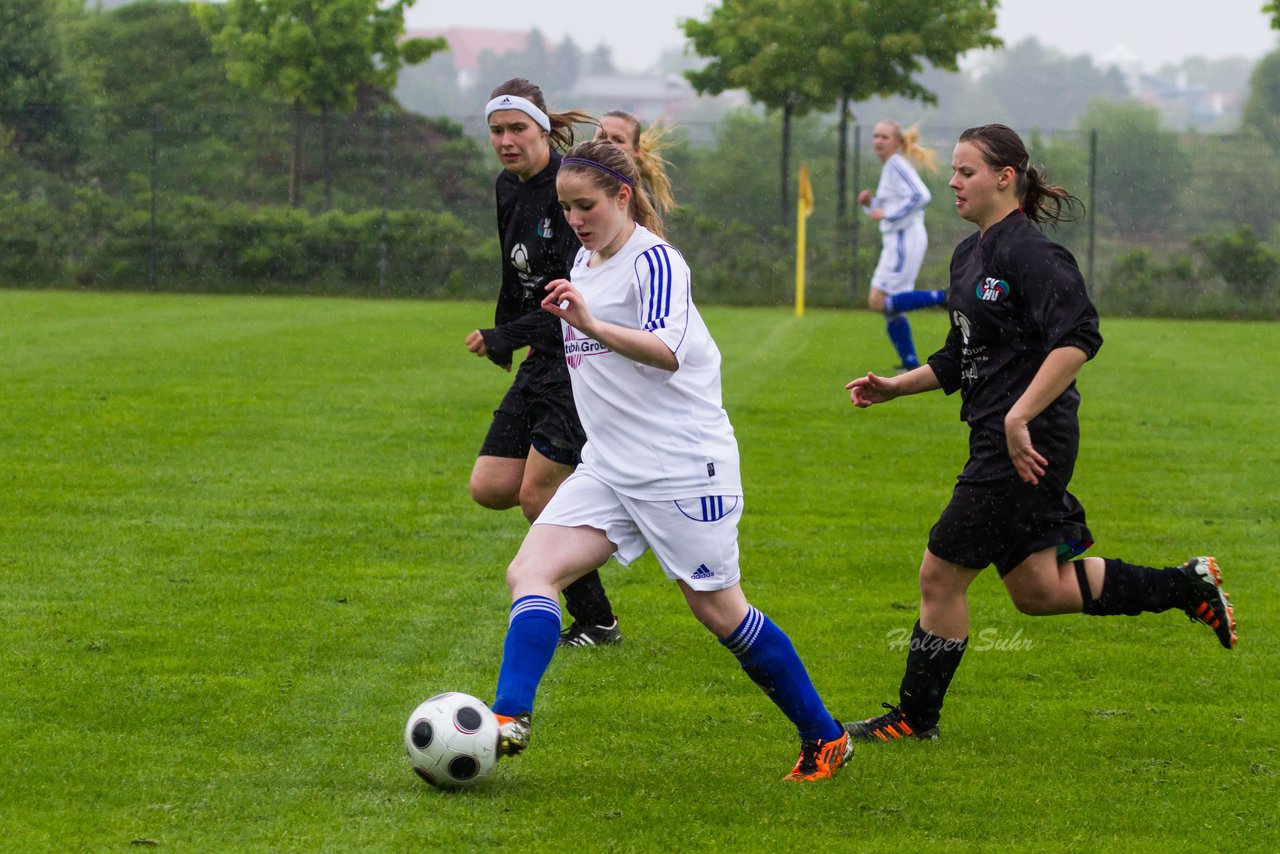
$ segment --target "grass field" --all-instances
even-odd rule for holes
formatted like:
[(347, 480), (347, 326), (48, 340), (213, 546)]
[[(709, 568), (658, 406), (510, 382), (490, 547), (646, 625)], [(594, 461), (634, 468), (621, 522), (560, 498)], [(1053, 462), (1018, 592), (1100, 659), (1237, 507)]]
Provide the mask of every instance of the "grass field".
[[(558, 654), (541, 688), (532, 748), (473, 793), (443, 794), (422, 785), (405, 764), (400, 728), (417, 702), (443, 689), (492, 696), (508, 602), (502, 574), (526, 527), (518, 514), (486, 512), (470, 503), (465, 485), (475, 450), (509, 376), (465, 353), (461, 339), (491, 314), (489, 305), (349, 300), (177, 297), (0, 291), (0, 742), (0, 850), (565, 851), (1276, 850), (1279, 845), (1280, 499), (1280, 325), (1104, 320), (1105, 348), (1083, 372), (1083, 450), (1073, 489), (1087, 506), (1099, 554), (1164, 565), (1207, 551), (1218, 556), (1240, 617), (1241, 646), (1230, 654), (1178, 612), (1132, 618), (1029, 618), (1016, 613), (992, 570), (972, 587), (973, 644), (952, 687), (939, 743), (866, 746), (831, 785), (781, 785), (797, 752), (792, 729), (689, 613), (651, 559), (604, 570), (626, 637), (620, 647)], [(790, 633), (828, 703), (841, 717), (866, 716), (895, 696), (904, 654), (889, 643), (915, 620), (918, 556), (966, 452), (957, 399), (937, 394), (855, 412), (841, 386), (858, 372), (894, 363), (880, 320), (869, 313), (716, 308), (705, 313), (724, 354), (725, 401), (741, 441), (748, 502), (742, 528), (744, 586), (752, 600)], [(942, 337), (945, 318), (936, 311), (914, 321), (922, 352)]]

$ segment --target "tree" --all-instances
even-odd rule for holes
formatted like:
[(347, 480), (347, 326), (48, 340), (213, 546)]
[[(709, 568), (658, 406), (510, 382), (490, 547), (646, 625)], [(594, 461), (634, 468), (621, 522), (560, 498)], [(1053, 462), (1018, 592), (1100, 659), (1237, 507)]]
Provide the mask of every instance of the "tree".
[[(77, 173), (92, 177), (96, 185), (118, 193), (148, 171), (151, 146), (157, 151), (155, 179), (172, 199), (182, 187), (202, 187), (200, 194), (229, 198), (246, 179), (260, 189), (283, 172), (275, 164), (280, 158), (270, 141), (286, 103), (264, 92), (247, 93), (228, 81), (224, 57), (214, 51), (209, 32), (196, 17), (195, 4), (141, 0), (105, 12), (85, 14), (68, 35), (69, 50), (84, 74), (94, 122), (84, 135)], [(212, 6), (209, 11), (219, 15), (224, 7)]]
[(1280, 49), (1266, 55), (1257, 63), (1250, 80), (1249, 93), (1242, 116), (1242, 127), (1265, 140), (1276, 152), (1280, 152)]
[(528, 79), (538, 85), (551, 100), (555, 94), (570, 91), (578, 80), (583, 54), (569, 36), (558, 46), (552, 45), (536, 27), (528, 35), (523, 49), (497, 53), (485, 50), (479, 58), (478, 84), (486, 95), (495, 86), (511, 78), (519, 77)]
[(875, 96), (897, 95), (927, 103), (937, 103), (937, 95), (921, 84), (919, 77), (927, 65), (956, 73), (960, 56), (971, 49), (999, 46), (1002, 41), (992, 33), (996, 23), (995, 10), (998, 0), (811, 0), (808, 20), (816, 29), (818, 72), (825, 87), (839, 99), (838, 179), (837, 223), (843, 228), (845, 214), (848, 131), (851, 104)]
[(1264, 6), (1262, 12), (1272, 15), (1271, 27), (1280, 31), (1280, 0), (1271, 0), (1273, 1)]
[(585, 56), (582, 65), (583, 73), (606, 76), (616, 75), (618, 71), (613, 59), (611, 50), (605, 43), (601, 43)]
[(1080, 131), (1097, 131), (1099, 140), (1097, 204), (1097, 215), (1105, 215), (1116, 233), (1152, 234), (1167, 227), (1168, 212), (1176, 208), (1182, 180), (1188, 169), (1187, 156), (1173, 133), (1161, 129), (1158, 109), (1133, 102), (1116, 103), (1098, 100), (1092, 103), (1080, 120)]
[(789, 219), (789, 161), (792, 118), (828, 107), (834, 99), (819, 77), (814, 59), (823, 22), (813, 20), (815, 0), (727, 0), (711, 9), (708, 20), (686, 19), (683, 29), (699, 56), (711, 60), (702, 68), (685, 72), (685, 76), (699, 93), (719, 94), (730, 89), (745, 89), (755, 102), (782, 112), (782, 148), (780, 160), (780, 219), (785, 226)]
[(1027, 129), (1058, 130), (1071, 127), (1087, 109), (1093, 99), (1122, 100), (1130, 96), (1122, 76), (1115, 68), (1104, 71), (1096, 67), (1088, 55), (1068, 57), (1044, 46), (1034, 38), (1027, 38), (1003, 52), (983, 78), (983, 85), (1002, 103), (1011, 119), (1017, 126)]
[(70, 4), (61, 0), (6, 0), (0, 7), (0, 131), (20, 154), (50, 168), (66, 168), (75, 160), (78, 146), (77, 132), (68, 107), (76, 101), (76, 79), (65, 60), (64, 25), (70, 14)]
[(446, 46), (443, 38), (400, 40), (404, 33), (404, 11), (416, 0), (397, 0), (383, 5), (376, 0), (230, 0), (225, 9), (225, 22), (213, 39), (215, 47), (227, 55), (228, 78), (254, 92), (264, 88), (294, 103), (296, 119), (289, 185), (290, 205), (298, 205), (298, 169), (301, 153), (301, 117), (304, 110), (321, 113), (323, 138), (326, 211), (331, 205), (330, 135), (328, 118), (331, 111), (354, 107), (357, 90), (369, 86), (391, 92), (402, 65), (419, 63)]

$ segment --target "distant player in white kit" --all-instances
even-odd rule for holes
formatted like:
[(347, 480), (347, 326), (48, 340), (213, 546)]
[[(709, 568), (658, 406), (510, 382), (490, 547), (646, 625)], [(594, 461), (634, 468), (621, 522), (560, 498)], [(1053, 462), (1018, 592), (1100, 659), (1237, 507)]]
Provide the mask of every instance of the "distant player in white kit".
[(625, 566), (652, 548), (665, 574), (678, 584), (695, 616), (738, 658), (742, 667), (798, 728), (802, 754), (786, 780), (829, 779), (853, 754), (846, 732), (825, 707), (787, 635), (747, 602), (739, 583), (737, 526), (744, 507), (735, 434), (721, 403), (720, 354), (691, 298), (690, 271), (679, 252), (662, 239), (660, 221), (639, 185), (640, 176), (634, 161), (617, 146), (596, 140), (573, 147), (561, 163), (556, 189), (567, 220), (583, 244), (569, 277), (551, 282), (542, 307), (563, 320), (564, 344), (576, 406), (588, 438), (578, 468), (563, 483), (529, 531), (507, 574), (513, 601), (493, 709), (500, 721), (499, 749), (507, 756), (527, 747), (534, 695), (556, 648), (560, 622), (558, 591), (614, 557)]
[(915, 168), (934, 169), (935, 152), (918, 144), (919, 135), (915, 127), (904, 132), (896, 121), (883, 120), (874, 126), (872, 144), (873, 150), (884, 165), (876, 192), (863, 190), (857, 199), (872, 220), (878, 222), (882, 237), (882, 251), (871, 281), (868, 304), (872, 310), (884, 312), (887, 333), (899, 356), (901, 370), (912, 370), (920, 364), (905, 312), (945, 303), (947, 294), (944, 290), (914, 291), (928, 243), (924, 220), (924, 208), (931, 200), (931, 195)]

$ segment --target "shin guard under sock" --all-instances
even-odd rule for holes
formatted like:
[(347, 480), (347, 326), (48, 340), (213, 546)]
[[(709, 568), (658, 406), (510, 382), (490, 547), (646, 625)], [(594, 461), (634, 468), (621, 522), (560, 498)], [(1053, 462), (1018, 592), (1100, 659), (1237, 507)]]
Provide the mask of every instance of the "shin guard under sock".
[(608, 626), (612, 624), (614, 617), (611, 604), (604, 589), (598, 570), (594, 570), (566, 587), (563, 591), (567, 610), (575, 622), (585, 626)]
[(943, 304), (947, 301), (947, 292), (943, 290), (913, 290), (889, 296), (886, 300), (886, 311), (893, 312), (905, 312)]
[(898, 354), (903, 366), (909, 369), (918, 367), (920, 363), (917, 355), (909, 322), (905, 315), (901, 313), (886, 314), (886, 329), (889, 337)]
[(900, 687), (900, 708), (917, 731), (927, 730), (937, 725), (947, 690), (967, 647), (967, 639), (953, 640), (936, 636), (924, 630), (918, 620), (914, 627), (908, 652), (906, 668)]
[[(1173, 608), (1185, 607), (1190, 594), (1189, 578), (1178, 568), (1160, 569), (1128, 564), (1118, 559), (1104, 559), (1105, 568), (1103, 586), (1096, 600), (1088, 595), (1087, 578), (1082, 583), (1083, 613), (1093, 615), (1135, 615), (1145, 612), (1160, 612)], [(1077, 578), (1081, 577), (1083, 561), (1077, 561)]]
[(803, 664), (786, 634), (754, 607), (750, 607), (746, 617), (730, 636), (720, 641), (738, 658), (743, 669), (796, 726), (802, 740), (836, 740), (844, 730), (824, 706)]
[(561, 614), (558, 601), (542, 596), (531, 595), (522, 597), (512, 604), (495, 699), (492, 709), (495, 713), (510, 716), (532, 712), (533, 704), (538, 685), (554, 655), (560, 632)]

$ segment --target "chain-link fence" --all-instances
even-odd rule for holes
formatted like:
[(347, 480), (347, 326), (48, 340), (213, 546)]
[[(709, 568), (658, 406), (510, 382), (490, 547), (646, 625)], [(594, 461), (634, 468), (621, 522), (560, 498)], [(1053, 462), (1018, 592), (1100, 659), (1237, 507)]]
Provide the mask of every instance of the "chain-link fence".
[[(317, 115), (300, 112), (213, 113), (160, 111), (30, 110), (0, 116), (0, 284), (213, 291), (231, 290), (335, 292), (492, 297), (499, 274), (493, 215), (493, 179), (498, 170), (480, 117), (430, 118), (391, 112)], [(1053, 233), (1076, 255), (1096, 296), (1122, 309), (1276, 316), (1280, 156), (1265, 143), (1249, 138), (1116, 129), (1027, 134), (1033, 159), (1086, 204), (1086, 215)], [(861, 305), (879, 246), (878, 231), (853, 203), (859, 189), (875, 188), (881, 166), (870, 151), (870, 126), (850, 125), (842, 174), (838, 127), (826, 116), (792, 122), (784, 184), (782, 130), (778, 119), (738, 112), (717, 122), (682, 122), (665, 152), (680, 208), (668, 220), (672, 240), (690, 259), (705, 298), (727, 302), (787, 303), (792, 288), (795, 172), (803, 161), (812, 174), (817, 206), (809, 224), (810, 299), (818, 305)], [(973, 228), (952, 212), (949, 159), (959, 128), (924, 128), (921, 142), (937, 151), (939, 169), (922, 174), (935, 199), (925, 213), (931, 243), (920, 285), (944, 287), (951, 248)]]

